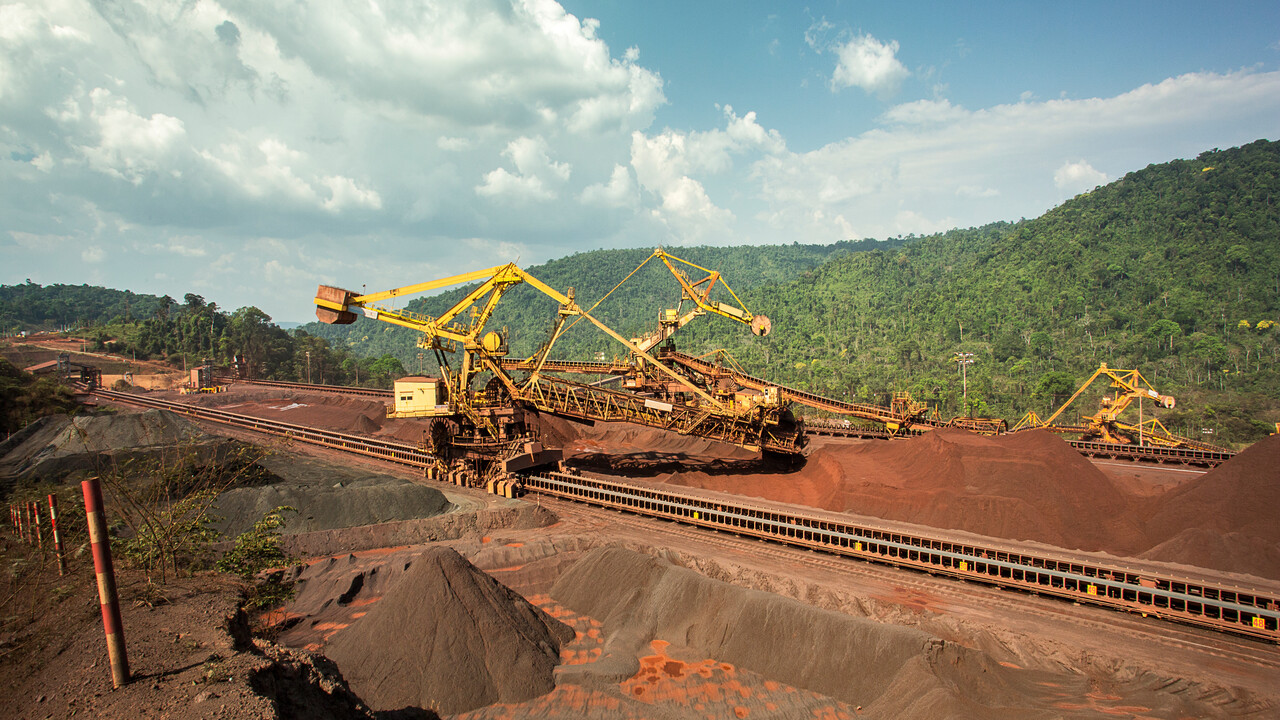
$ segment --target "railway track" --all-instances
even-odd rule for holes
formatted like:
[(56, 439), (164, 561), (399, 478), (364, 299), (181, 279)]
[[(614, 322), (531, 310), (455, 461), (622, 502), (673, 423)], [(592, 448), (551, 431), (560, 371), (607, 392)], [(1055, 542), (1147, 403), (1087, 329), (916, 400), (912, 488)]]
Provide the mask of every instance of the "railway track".
[[(887, 522), (879, 526), (836, 513), (752, 502), (747, 499), (650, 486), (621, 480), (558, 472), (522, 475), (524, 487), (531, 492), (837, 555), (1141, 614), (1280, 643), (1280, 587), (1240, 587), (1210, 575), (1193, 577), (1169, 575), (1166, 570), (1135, 562), (1123, 565), (1088, 556), (1029, 549), (984, 538), (959, 541), (940, 531), (936, 537), (923, 528)], [(101, 399), (144, 407), (165, 409), (188, 416), (415, 467), (427, 467), (435, 459), (417, 446), (329, 431), (127, 393), (94, 390)]]
[[(1063, 439), (1083, 455), (1092, 459), (1112, 459), (1162, 464), (1186, 465), (1211, 468), (1229, 460), (1235, 453), (1187, 448), (1175, 448), (1152, 446), (1133, 446)], [(905, 427), (891, 433), (885, 430), (862, 427), (852, 423), (819, 423), (806, 424), (805, 434), (810, 437), (826, 437), (850, 439), (899, 439), (923, 434), (933, 428)], [(394, 396), (391, 390), (345, 386), (320, 385), (279, 381), (237, 380), (238, 383), (268, 387), (369, 397), (388, 400)]]
[[(1266, 646), (1228, 642), (1204, 634), (1202, 629), (1179, 625), (1174, 628), (1158, 620), (1131, 614), (1118, 615), (1110, 613), (1105, 622), (1101, 616), (1083, 617), (1060, 598), (1045, 598), (1031, 612), (1102, 633), (1121, 630), (1145, 643), (1152, 642), (1181, 649), (1194, 649), (1230, 661), (1280, 669), (1280, 656)], [(856, 561), (815, 552), (811, 549), (781, 545), (748, 536), (720, 532), (708, 533), (670, 521), (663, 521), (619, 511), (610, 517), (611, 526), (633, 529), (639, 537), (651, 536), (656, 530), (664, 536), (676, 536), (698, 545), (715, 547), (730, 553), (748, 553), (754, 556), (764, 555), (792, 566), (799, 566), (845, 574), (850, 572)], [(936, 600), (928, 604), (945, 607), (1000, 607), (1002, 611), (1028, 612), (1028, 604), (1020, 593), (984, 592), (976, 595), (973, 583), (946, 583), (954, 587), (949, 589), (927, 579), (922, 574), (876, 564), (857, 563), (858, 574), (889, 587), (901, 587)], [(581, 503), (546, 497), (542, 503), (563, 519), (582, 512), (582, 519), (590, 519)], [(655, 529), (655, 522), (664, 523)]]

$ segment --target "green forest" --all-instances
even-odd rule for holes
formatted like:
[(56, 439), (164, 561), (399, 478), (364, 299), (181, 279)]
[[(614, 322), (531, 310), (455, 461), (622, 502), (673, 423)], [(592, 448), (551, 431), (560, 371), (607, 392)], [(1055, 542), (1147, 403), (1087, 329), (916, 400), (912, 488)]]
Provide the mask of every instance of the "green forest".
[[(719, 272), (751, 311), (772, 318), (773, 334), (756, 338), (741, 324), (715, 316), (700, 317), (674, 337), (678, 348), (697, 354), (724, 348), (753, 374), (836, 398), (885, 403), (892, 392), (907, 391), (947, 415), (968, 414), (1017, 419), (1030, 410), (1046, 416), (1100, 366), (1139, 369), (1160, 392), (1177, 396), (1178, 406), (1159, 415), (1173, 432), (1222, 444), (1248, 443), (1271, 431), (1280, 417), (1280, 209), (1280, 143), (1262, 141), (1148, 167), (1067, 201), (1040, 217), (924, 236), (810, 245), (666, 248), (676, 256)], [(415, 332), (364, 319), (349, 326), (309, 325), (286, 333), (255, 307), (227, 313), (191, 294), (181, 301), (84, 286), (42, 286), (29, 284), (0, 288), (0, 328), (13, 329), (79, 324), (96, 344), (173, 362), (208, 357), (221, 362), (243, 353), (259, 377), (305, 380), (308, 366), (315, 382), (385, 384), (406, 369), (432, 371), (435, 361), (415, 347)], [(560, 292), (574, 287), (577, 302), (593, 314), (628, 338), (655, 330), (659, 311), (679, 304), (680, 287), (664, 266), (654, 260), (613, 291), (653, 250), (645, 248), (578, 253), (526, 269)], [(507, 293), (488, 326), (508, 329), (512, 355), (528, 356), (546, 340), (555, 320), (556, 303), (526, 285)], [(623, 355), (622, 347), (584, 321), (557, 343), (552, 358), (585, 358)], [(410, 301), (407, 310), (436, 317), (466, 294), (468, 287)], [(1091, 412), (1102, 389), (1078, 409)], [(972, 354), (967, 368), (955, 361), (958, 353)], [(712, 298), (732, 301), (721, 284)], [(405, 286), (435, 278), (404, 278)], [(495, 263), (478, 258), (475, 270)], [(703, 274), (685, 267), (694, 281)]]
[[(163, 361), (178, 369), (209, 363), (226, 366), (236, 354), (243, 357), (253, 378), (284, 380), (309, 380), (319, 383), (389, 387), (394, 379), (407, 373), (394, 356), (359, 357), (345, 348), (333, 349), (328, 341), (299, 330), (289, 332), (280, 328), (260, 309), (250, 306), (227, 312), (197, 294), (187, 293), (181, 303), (168, 296), (142, 295), (89, 286), (55, 285), (43, 286), (29, 282), (16, 286), (0, 286), (0, 311), (6, 319), (6, 334), (71, 327), (66, 334), (85, 339), (87, 349), (143, 360)], [(94, 304), (95, 293), (103, 300)]]

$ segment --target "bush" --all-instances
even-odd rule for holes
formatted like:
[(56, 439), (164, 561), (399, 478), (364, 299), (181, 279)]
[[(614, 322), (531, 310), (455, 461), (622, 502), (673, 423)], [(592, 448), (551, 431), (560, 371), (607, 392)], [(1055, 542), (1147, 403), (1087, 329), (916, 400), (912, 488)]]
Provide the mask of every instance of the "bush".
[[(220, 571), (235, 574), (247, 583), (254, 583), (258, 575), (268, 569), (277, 568), (295, 563), (297, 559), (284, 552), (280, 545), (280, 528), (285, 525), (285, 512), (298, 512), (290, 506), (279, 506), (268, 512), (248, 530), (237, 537), (232, 548), (226, 552), (216, 565)], [(247, 602), (248, 607), (256, 609), (271, 607), (291, 598), (293, 593), (292, 583), (283, 583), (279, 575), (270, 575), (260, 583), (254, 584), (254, 589)]]

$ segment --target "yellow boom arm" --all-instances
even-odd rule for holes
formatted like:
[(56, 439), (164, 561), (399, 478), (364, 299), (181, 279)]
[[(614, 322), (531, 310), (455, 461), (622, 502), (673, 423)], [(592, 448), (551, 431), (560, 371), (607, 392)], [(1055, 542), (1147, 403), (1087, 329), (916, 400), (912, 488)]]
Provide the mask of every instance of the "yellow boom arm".
[[(644, 349), (629, 341), (577, 305), (572, 296), (572, 290), (567, 297), (512, 263), (496, 267), (367, 295), (358, 295), (336, 287), (320, 286), (315, 297), (316, 315), (320, 321), (331, 324), (351, 324), (357, 317), (356, 310), (370, 318), (416, 330), (423, 334), (420, 345), (439, 348), (438, 341), (444, 339), (461, 343), (467, 352), (481, 352), (482, 348), (477, 339), (502, 294), (511, 287), (524, 282), (561, 304), (560, 314), (581, 316), (617, 341), (714, 407), (724, 409), (721, 403), (678, 373), (659, 362)], [(408, 313), (380, 308), (371, 304), (377, 301), (470, 282), (485, 280), (459, 302), (436, 318), (414, 316)], [(467, 307), (471, 307), (487, 294), (491, 296), (470, 327), (460, 327), (453, 322)]]

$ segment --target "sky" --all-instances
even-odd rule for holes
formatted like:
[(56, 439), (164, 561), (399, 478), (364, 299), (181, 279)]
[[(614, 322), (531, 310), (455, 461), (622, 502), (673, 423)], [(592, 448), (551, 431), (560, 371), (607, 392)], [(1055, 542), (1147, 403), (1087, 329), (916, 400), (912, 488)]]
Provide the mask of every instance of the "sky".
[(524, 266), (599, 248), (805, 243), (923, 234), (1037, 216), (1066, 200), (1145, 166), (1257, 140), (1280, 140), (1280, 2), (933, 3), (565, 0), (331, 0), (323, 2), (232, 0), (0, 1), (0, 283), (85, 283), (175, 297), (194, 292), (228, 310), (254, 305), (281, 322), (309, 321), (318, 283), (373, 292), (515, 261)]

